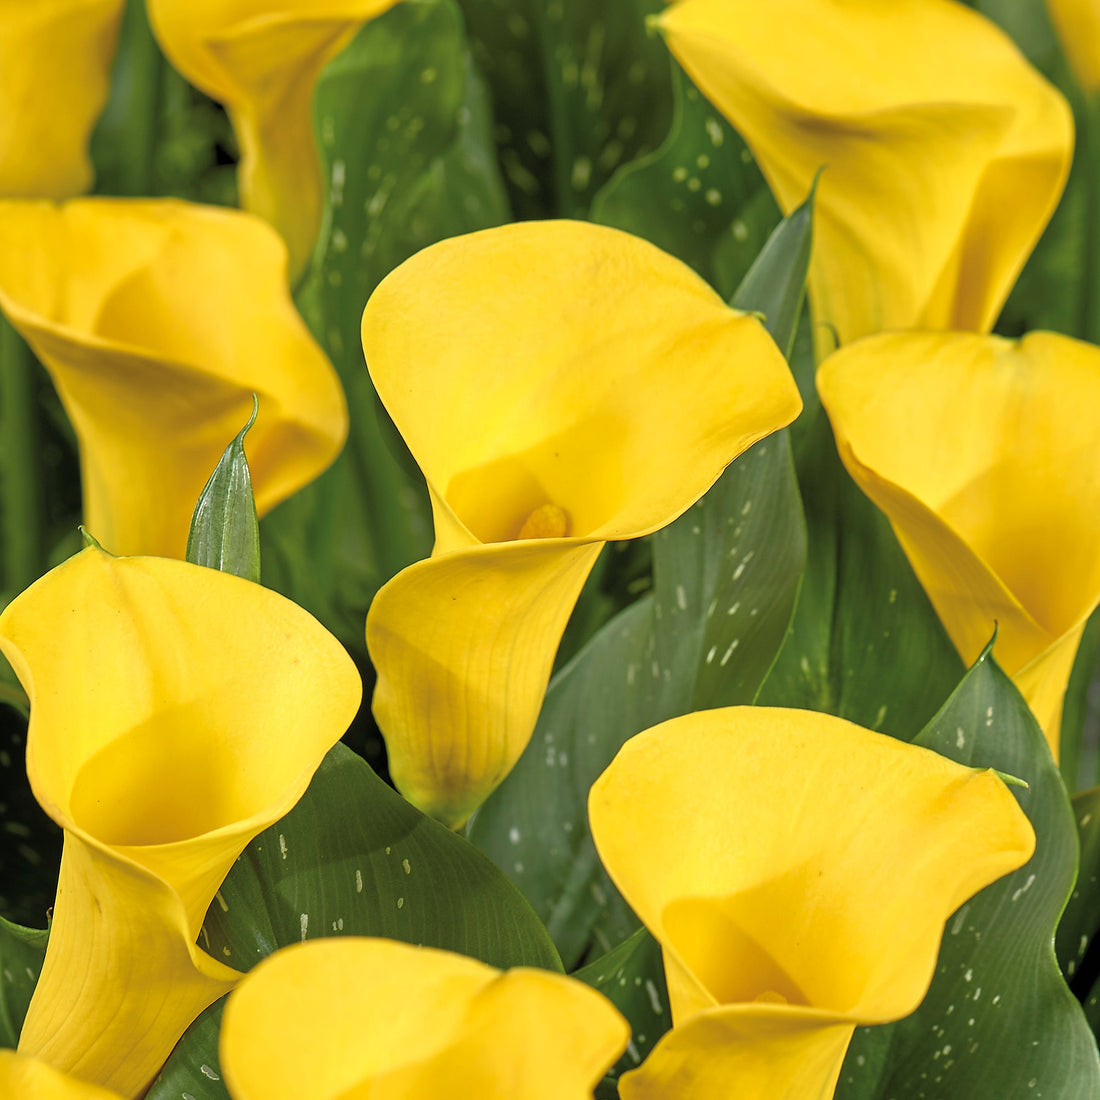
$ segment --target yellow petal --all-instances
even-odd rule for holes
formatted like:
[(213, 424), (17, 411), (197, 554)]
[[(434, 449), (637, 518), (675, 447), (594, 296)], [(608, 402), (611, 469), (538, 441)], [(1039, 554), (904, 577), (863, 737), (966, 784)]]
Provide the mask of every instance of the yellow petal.
[(285, 814), (300, 797), (324, 754), (346, 729), (358, 706), (362, 687), (354, 665), (337, 641), (307, 613), (275, 593), (227, 574), (167, 559), (113, 558), (93, 547), (54, 570), (13, 601), (0, 617), (0, 646), (32, 700), (26, 767), (35, 798), (66, 833), (61, 878), (46, 959), (20, 1039), (20, 1050), (129, 1097), (141, 1093), (191, 1020), (240, 976), (194, 946), (206, 911), (230, 865), (253, 836)]
[(462, 955), (385, 940), (341, 937), (293, 946), (276, 953), (253, 970), (229, 999), (223, 1021), (220, 1061), (234, 1100), (416, 1100), (447, 1096), (476, 1097), (483, 1100), (584, 1100), (626, 1045), (630, 1032), (626, 1022), (604, 997), (570, 977), (524, 968), (501, 972)]
[(0, 1049), (0, 1095), (15, 1100), (122, 1100), (117, 1093), (110, 1092), (62, 1073), (43, 1062), (11, 1050)]
[[(977, 890), (1026, 862), (1034, 848), (1034, 834), (1024, 814), (996, 774), (968, 769), (930, 752), (824, 714), (790, 710), (738, 706), (675, 718), (629, 740), (591, 790), (588, 811), (597, 850), (616, 886), (662, 946), (675, 1031), (655, 1050), (656, 1062), (624, 1096), (657, 1097), (661, 1081), (688, 1083), (699, 1073), (697, 1096), (829, 1096), (853, 1026), (896, 1019), (914, 1010), (928, 990), (946, 918)], [(708, 1048), (734, 1042), (720, 1060), (735, 1077), (721, 1078), (689, 1065), (691, 1047)], [(819, 1088), (810, 1088), (804, 1075), (810, 1065), (818, 1066)]]
[(1079, 84), (1087, 93), (1095, 93), (1100, 87), (1100, 7), (1095, 0), (1046, 0), (1046, 7), (1063, 48)]
[(92, 167), (88, 155), (88, 143), (93, 127), (107, 100), (110, 72), (124, 0), (7, 0), (0, 12), (0, 116), (5, 120), (0, 135), (0, 197), (64, 198), (81, 193), (92, 185)]
[(818, 373), (818, 389), (833, 426), (840, 455), (853, 478), (889, 518), (916, 573), (965, 662), (974, 661), (997, 627), (996, 657), (1022, 690), (1057, 755), (1061, 703), (1083, 624), (1100, 600), (1100, 545), (1094, 519), (1100, 512), (1100, 484), (1093, 474), (1100, 456), (1100, 349), (1053, 334), (1035, 333), (1018, 342), (972, 334), (906, 334), (870, 336), (828, 358)]
[(492, 545), (454, 552), (416, 564), (401, 572), (377, 593), (367, 618), (367, 641), (372, 659), (380, 672), (372, 710), (386, 737), (391, 778), (406, 797), (421, 809), (457, 829), (507, 775), (525, 748), (536, 721), (556, 650), (570, 613), (602, 544), (567, 540)]
[(363, 345), (375, 387), (425, 475), (433, 504), (436, 540), (433, 557), (401, 574), (380, 592), (368, 618), (367, 640), (379, 677), (373, 706), (389, 750), (395, 780), (407, 797), (453, 825), (461, 823), (504, 777), (530, 739), (561, 632), (583, 582), (604, 540), (636, 537), (668, 524), (698, 499), (738, 454), (797, 415), (801, 400), (783, 358), (757, 319), (731, 309), (688, 267), (639, 238), (584, 222), (519, 223), (442, 242), (421, 252), (389, 275), (372, 295), (363, 317)]
[(347, 432), (347, 409), (337, 376), (294, 309), (284, 282), (285, 254), (279, 238), (259, 220), (236, 212), (173, 201), (78, 200), (59, 207), (46, 203), (0, 203), (0, 306), (49, 370), (80, 442), (86, 525), (108, 551), (183, 556), (194, 504), (223, 449), (248, 419), (253, 391), (259, 395), (260, 415), (246, 442), (258, 512), (262, 515), (322, 472), (338, 454)]
[(283, 236), (289, 249), (291, 274), (296, 279), (311, 254), (320, 225), (322, 204), (320, 166), (312, 126), (312, 100), (315, 83), (325, 65), (346, 46), (362, 24), (394, 6), (395, 0), (177, 0), (148, 0), (149, 19), (162, 49), (174, 66), (198, 88), (226, 105), (241, 147), (240, 188), (243, 207), (268, 220)]
[(796, 1012), (770, 1005), (737, 1005), (714, 1010), (694, 1017), (665, 1034), (638, 1069), (623, 1075), (618, 1086), (622, 1100), (669, 1100), (690, 1097), (694, 1100), (778, 1100), (831, 1100), (855, 1025), (826, 1014), (803, 1010)]
[(875, 0), (680, 0), (659, 17), (668, 45), (704, 93), (744, 136), (785, 213), (802, 202), (818, 170), (825, 165), (817, 190), (810, 286), (817, 319), (834, 326), (842, 342), (886, 328), (919, 327), (988, 330), (1058, 201), (1069, 169), (1073, 142), (1072, 116), (1063, 98), (1030, 67), (1008, 37), (992, 23), (963, 5), (935, 0), (900, 0), (885, 6)]

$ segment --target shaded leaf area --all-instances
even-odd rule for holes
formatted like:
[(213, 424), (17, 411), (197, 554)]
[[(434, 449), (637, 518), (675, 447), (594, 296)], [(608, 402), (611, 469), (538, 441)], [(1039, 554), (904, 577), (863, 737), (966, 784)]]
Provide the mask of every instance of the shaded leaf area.
[(48, 931), (24, 928), (0, 917), (0, 1047), (15, 1048), (29, 1004), (41, 970), (48, 938)]
[(661, 948), (646, 929), (641, 928), (612, 950), (574, 973), (574, 977), (585, 982), (606, 996), (631, 1024), (632, 1038), (621, 1058), (609, 1072), (603, 1084), (605, 1090), (614, 1090), (618, 1076), (640, 1065), (656, 1042), (672, 1025), (669, 1001), (665, 982)]
[[(639, 925), (601, 866), (589, 832), (586, 808), (589, 788), (629, 737), (661, 721), (702, 707), (752, 702), (788, 627), (804, 563), (805, 529), (787, 434), (782, 431), (755, 445), (731, 465), (701, 501), (652, 538), (654, 590), (606, 623), (582, 651), (552, 679), (531, 741), (514, 770), (472, 820), (468, 835), (513, 877), (546, 924), (569, 970), (593, 954), (610, 951)], [(791, 217), (775, 234), (746, 283), (746, 292), (760, 295), (752, 304), (772, 320), (786, 317), (786, 329), (771, 332), (781, 348), (790, 346), (795, 318), (783, 306), (804, 287), (811, 219)]]
[(1012, 788), (1037, 833), (1037, 852), (1024, 867), (984, 889), (948, 920), (933, 982), (919, 1010), (899, 1023), (857, 1030), (846, 1060), (837, 1092), (837, 1100), (932, 1100), (936, 1098), (1033, 1096), (1051, 1100), (1077, 1100), (1100, 1095), (1100, 1057), (1080, 1006), (1061, 976), (1052, 948), (1054, 929), (1074, 883), (1077, 843), (1071, 806), (1044, 738), (1022, 698), (986, 650), (944, 707), (914, 741), (971, 767), (992, 767), (1025, 780), (1029, 789)]
[(1079, 843), (1079, 855), (1077, 880), (1058, 927), (1056, 942), (1056, 952), (1062, 971), (1080, 997), (1090, 992), (1090, 987), (1100, 971), (1100, 957), (1089, 958), (1089, 966), (1082, 966), (1100, 927), (1100, 787), (1074, 795), (1072, 802)]
[(375, 395), (364, 362), (360, 334), (361, 315), (371, 292), (386, 274), (412, 254), (440, 239), (503, 223), (511, 217), (495, 157), (487, 98), (470, 56), (461, 14), (453, 0), (427, 0), (400, 5), (365, 25), (347, 49), (328, 66), (317, 85), (313, 113), (328, 194), (319, 242), (297, 298), (302, 314), (340, 373), (351, 412), (350, 436), (344, 452), (327, 474), (278, 508), (262, 524), (265, 580), (314, 611), (351, 647), (363, 651), (363, 617), (375, 590), (399, 569), (431, 551), (431, 520), (423, 481)]
[(1067, 789), (1072, 792), (1091, 787), (1099, 780), (1096, 749), (1097, 734), (1100, 729), (1100, 608), (1088, 618), (1074, 662), (1064, 698), (1059, 740), (1059, 764)]
[(176, 196), (194, 201), (237, 206), (236, 163), (238, 152), (235, 136), (224, 109), (192, 86), (167, 63), (150, 29), (144, 0), (126, 0), (112, 72), (110, 96), (91, 138), (91, 153), (96, 171), (96, 194), (116, 196)]
[(744, 141), (700, 92), (675, 60), (670, 59), (675, 107), (671, 129), (658, 150), (625, 166), (593, 199), (592, 219), (641, 236), (686, 262), (728, 298), (739, 285), (781, 215)]
[[(34, 927), (45, 926), (47, 909), (53, 905), (61, 856), (62, 832), (43, 812), (32, 795), (25, 769), (27, 716), (13, 706), (0, 701), (0, 916)], [(0, 679), (0, 690), (7, 690), (7, 683)]]
[(584, 217), (594, 194), (618, 167), (655, 148), (665, 137), (671, 115), (667, 52), (659, 37), (646, 31), (646, 17), (664, 8), (662, 0), (517, 0), (461, 0), (476, 57), (490, 85), (496, 122), (495, 135), (512, 203), (519, 218)]
[(825, 414), (820, 409), (805, 430), (798, 466), (810, 539), (806, 571), (791, 631), (757, 701), (766, 705), (795, 706), (834, 714), (908, 741), (925, 725), (962, 678), (963, 664), (912, 570), (885, 516), (861, 493), (842, 467)]
[[(338, 744), (327, 756), (303, 799), (285, 818), (258, 836), (238, 859), (210, 908), (199, 942), (211, 955), (243, 971), (280, 947), (318, 937), (342, 935), (378, 936), (460, 952), (501, 968), (522, 965), (561, 970), (561, 964), (550, 938), (520, 893), (496, 867), (470, 843), (419, 812), (383, 782), (353, 752)], [(148, 1095), (151, 1100), (176, 1100), (186, 1091), (199, 1100), (226, 1097), (218, 1069), (216, 1019), (221, 1007), (215, 1006), (184, 1036)]]

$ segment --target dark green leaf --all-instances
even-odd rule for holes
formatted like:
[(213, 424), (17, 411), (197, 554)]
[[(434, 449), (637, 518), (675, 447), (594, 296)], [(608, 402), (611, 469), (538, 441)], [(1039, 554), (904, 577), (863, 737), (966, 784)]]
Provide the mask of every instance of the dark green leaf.
[(710, 105), (675, 61), (671, 61), (676, 112), (667, 138), (657, 151), (626, 166), (596, 195), (592, 205), (592, 219), (644, 237), (690, 265), (727, 297), (741, 280), (780, 215), (745, 144), (716, 109)]
[(244, 437), (257, 419), (259, 401), (253, 394), (253, 411), (248, 421), (225, 450), (199, 497), (190, 526), (185, 558), (192, 563), (231, 573), (257, 583), (260, 579), (260, 551), (258, 522), (249, 467), (244, 449)]
[(612, 1080), (641, 1063), (660, 1037), (672, 1026), (661, 948), (646, 929), (641, 928), (612, 950), (574, 973), (574, 977), (585, 982), (605, 995), (631, 1024), (632, 1037), (626, 1051), (607, 1076)]
[(963, 664), (908, 563), (885, 516), (856, 488), (839, 461), (826, 416), (821, 411), (807, 431), (799, 470), (810, 540), (807, 567), (791, 632), (757, 701), (771, 705), (796, 706), (837, 714), (865, 726), (907, 739), (914, 737), (956, 685), (963, 674)]
[[(420, 813), (383, 782), (351, 751), (338, 744), (327, 756), (305, 796), (284, 819), (258, 836), (239, 858), (209, 909), (199, 944), (226, 964), (245, 970), (278, 948), (310, 938), (340, 935), (379, 936), (461, 952), (501, 968), (520, 965), (562, 969), (554, 945), (518, 890), (469, 842)], [(182, 1089), (198, 1099), (226, 1096), (210, 1075), (221, 1076), (216, 1057), (216, 1028), (208, 1018), (184, 1038), (149, 1095), (149, 1100), (177, 1100)]]
[(513, 0), (505, 8), (498, 0), (462, 0), (477, 58), (491, 86), (500, 157), (519, 218), (584, 216), (594, 193), (620, 165), (657, 146), (666, 133), (671, 112), (666, 49), (661, 41), (647, 31), (645, 18), (663, 7), (661, 0)]
[[(589, 834), (586, 810), (588, 790), (627, 738), (665, 719), (702, 707), (752, 702), (784, 637), (795, 601), (804, 558), (804, 526), (787, 436), (781, 432), (757, 444), (730, 466), (705, 498), (653, 538), (654, 591), (611, 620), (552, 680), (532, 740), (513, 772), (473, 819), (469, 835), (513, 877), (546, 924), (569, 968), (593, 951), (607, 952), (638, 924), (602, 869)], [(781, 321), (777, 336), (781, 346), (788, 341), (790, 287), (804, 282), (806, 251), (794, 243), (811, 232), (810, 218), (800, 215), (792, 231), (764, 254), (751, 282), (762, 296), (743, 303)]]
[(1086, 719), (1089, 713), (1091, 689), (1100, 674), (1100, 609), (1089, 616), (1074, 662), (1065, 694), (1059, 738), (1059, 764), (1068, 790), (1072, 793), (1083, 787), (1090, 787), (1096, 782), (1094, 761), (1088, 761), (1082, 775), (1082, 744)]
[(1056, 951), (1063, 972), (1070, 981), (1075, 978), (1088, 950), (1100, 931), (1100, 787), (1075, 795), (1072, 801), (1079, 842), (1078, 876), (1075, 886), (1059, 924), (1056, 940)]
[(914, 741), (972, 767), (991, 767), (1026, 780), (1030, 789), (1011, 788), (1036, 829), (1037, 852), (1026, 866), (986, 888), (948, 920), (932, 986), (917, 1012), (897, 1024), (858, 1030), (842, 1071), (837, 1100), (952, 1100), (963, 1097), (1042, 1097), (1046, 1100), (1078, 1100), (1100, 1096), (1100, 1057), (1080, 1006), (1062, 978), (1052, 948), (1054, 930), (1073, 885), (1077, 850), (1076, 832), (1068, 798), (1044, 738), (1019, 693), (986, 651), (939, 713)]
[(0, 1047), (16, 1048), (24, 1019), (41, 970), (48, 938), (48, 931), (23, 928), (0, 917)]

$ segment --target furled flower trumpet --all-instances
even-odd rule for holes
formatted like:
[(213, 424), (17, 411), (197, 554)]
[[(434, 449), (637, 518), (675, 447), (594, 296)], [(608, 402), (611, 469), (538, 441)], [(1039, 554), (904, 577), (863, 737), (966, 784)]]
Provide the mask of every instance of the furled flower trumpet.
[(206, 911), (232, 862), (255, 835), (285, 814), (301, 796), (324, 755), (348, 727), (360, 701), (361, 685), (355, 666), (337, 641), (307, 613), (269, 589), (215, 570), (163, 558), (115, 558), (91, 547), (38, 580), (0, 614), (0, 649), (11, 663), (32, 701), (26, 767), (35, 798), (66, 832), (56, 904), (45, 963), (20, 1038), (19, 1051), (130, 1099), (142, 1093), (190, 1021), (238, 981), (240, 974), (195, 946)]
[(816, 382), (844, 464), (858, 485), (886, 513), (916, 574), (965, 662), (974, 661), (997, 628), (995, 655), (1026, 698), (1057, 758), (1063, 697), (1086, 619), (1100, 602), (1100, 542), (1095, 525), (1100, 511), (1100, 349), (1048, 332), (1031, 334), (1019, 341), (968, 334), (897, 333), (865, 338), (838, 352), (821, 365)]
[(1072, 114), (1060, 94), (1029, 65), (1005, 33), (977, 12), (952, 0), (768, 0), (683, 0), (666, 8), (657, 21), (670, 48), (702, 91), (745, 138), (785, 213), (801, 203), (819, 169), (810, 282), (815, 317), (833, 326), (841, 343), (883, 329), (918, 327), (985, 331), (991, 328), (1016, 277), (1053, 211), (1067, 178), (1073, 144)]
[(450, 825), (458, 827), (504, 778), (530, 739), (560, 637), (578, 593), (605, 540), (635, 538), (668, 524), (698, 499), (738, 453), (795, 418), (802, 403), (782, 356), (757, 319), (731, 309), (687, 267), (639, 238), (593, 224), (559, 221), (510, 225), (439, 243), (418, 254), (387, 277), (371, 297), (363, 317), (363, 344), (374, 385), (426, 477), (433, 507), (436, 539), (433, 556), (404, 570), (378, 592), (367, 619), (367, 642), (378, 673), (373, 709), (386, 740), (391, 773), (406, 798)]
[(183, 557), (194, 503), (226, 444), (248, 417), (253, 393), (259, 394), (259, 416), (247, 443), (258, 512), (262, 515), (322, 472), (337, 456), (348, 431), (346, 405), (337, 376), (296, 312), (285, 284), (285, 251), (277, 235), (258, 219), (237, 212), (179, 202), (88, 199), (57, 206), (43, 202), (0, 202), (0, 307), (49, 370), (79, 440), (86, 526), (109, 551)]
[(55, 1069), (50, 1065), (12, 1050), (0, 1049), (0, 1095), (13, 1100), (123, 1100), (118, 1094), (87, 1083)]
[(92, 167), (87, 152), (93, 126), (107, 101), (111, 67), (124, 0), (36, 0), (26, 3), (6, 3), (0, 13), (0, 116), (5, 121), (0, 134), (0, 197), (39, 197), (61, 199), (84, 192), (92, 185)]
[(1046, 7), (1078, 83), (1088, 94), (1095, 94), (1100, 88), (1100, 4), (1095, 0), (1047, 0)]
[(241, 146), (239, 185), (243, 207), (269, 221), (284, 237), (289, 251), (291, 277), (298, 277), (310, 255), (321, 223), (322, 187), (311, 114), (314, 85), (324, 66), (344, 48), (364, 23), (391, 8), (398, 0), (206, 0), (147, 0), (151, 25), (166, 56), (191, 83), (225, 105)]
[(918, 1006), (931, 982), (946, 918), (976, 891), (1028, 861), (1036, 843), (1031, 825), (996, 774), (963, 767), (927, 750), (866, 730), (833, 716), (797, 710), (739, 707), (692, 714), (663, 723), (629, 740), (591, 790), (589, 808), (593, 838), (611, 878), (662, 947), (674, 1025), (642, 1065), (620, 1079), (622, 1100), (831, 1098), (854, 1027), (902, 1018)]
[(252, 970), (226, 1004), (219, 1061), (233, 1100), (340, 1100), (354, 1095), (379, 1100), (430, 1100), (446, 1096), (498, 1100), (590, 1100), (593, 1088), (624, 1048), (631, 1034), (628, 1024), (604, 997), (576, 980), (547, 971), (519, 968), (502, 972), (463, 955), (388, 940), (342, 937), (312, 941), (281, 950)]

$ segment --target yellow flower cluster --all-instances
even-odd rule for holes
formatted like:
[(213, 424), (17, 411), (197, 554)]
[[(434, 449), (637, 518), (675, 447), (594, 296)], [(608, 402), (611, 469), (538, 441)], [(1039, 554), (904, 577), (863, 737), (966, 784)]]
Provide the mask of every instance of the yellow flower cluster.
[[(249, 457), (261, 516), (324, 471), (343, 446), (349, 415), (336, 374), (295, 311), (287, 284), (312, 252), (323, 208), (309, 104), (320, 69), (392, 0), (148, 0), (150, 21), (169, 60), (228, 109), (242, 148), (242, 213), (177, 202), (71, 198), (88, 187), (87, 136), (103, 102), (121, 0), (46, 0), (0, 16), (0, 100), (21, 103), (46, 39), (66, 125), (38, 144), (15, 127), (0, 146), (0, 308), (48, 369), (79, 441), (86, 524), (101, 542), (47, 574), (0, 613), (0, 645), (32, 701), (26, 767), (35, 796), (66, 837), (48, 953), (16, 1052), (0, 1051), (0, 1094), (43, 1100), (141, 1097), (190, 1022), (227, 991), (220, 1060), (233, 1100), (390, 1100), (434, 1096), (583, 1100), (627, 1045), (630, 1028), (609, 1002), (577, 980), (533, 969), (497, 970), (463, 956), (379, 939), (329, 939), (280, 951), (245, 977), (197, 947), (200, 925), (220, 883), (249, 840), (289, 811), (359, 708), (362, 681), (341, 644), (301, 608), (261, 586), (182, 561), (192, 506), (220, 452), (259, 398)], [(655, 20), (674, 56), (748, 143), (783, 209), (799, 204), (819, 172), (810, 286), (822, 361), (816, 383), (846, 469), (884, 513), (962, 658), (973, 661), (998, 626), (995, 654), (1022, 690), (1056, 755), (1065, 687), (1086, 620), (1100, 602), (1100, 350), (1050, 333), (1010, 341), (987, 334), (1063, 191), (1074, 142), (1068, 106), (987, 19), (951, 0), (678, 0)], [(803, 405), (788, 366), (759, 318), (732, 308), (683, 263), (625, 232), (578, 221), (523, 222), (439, 242), (392, 271), (366, 303), (361, 338), (374, 387), (426, 478), (435, 523), (435, 548), (380, 589), (366, 617), (366, 642), (378, 676), (373, 705), (397, 788), (418, 808), (459, 829), (505, 778), (529, 743), (568, 617), (605, 542), (649, 535), (687, 511), (745, 449), (796, 419)], [(747, 706), (685, 715), (631, 738), (590, 792), (591, 833), (609, 875), (662, 948), (675, 1026), (620, 1084), (623, 1099), (831, 1097), (855, 1026), (899, 1019), (917, 1008), (930, 983), (946, 918), (966, 899), (1031, 858), (1036, 838), (1001, 778), (821, 713)]]

